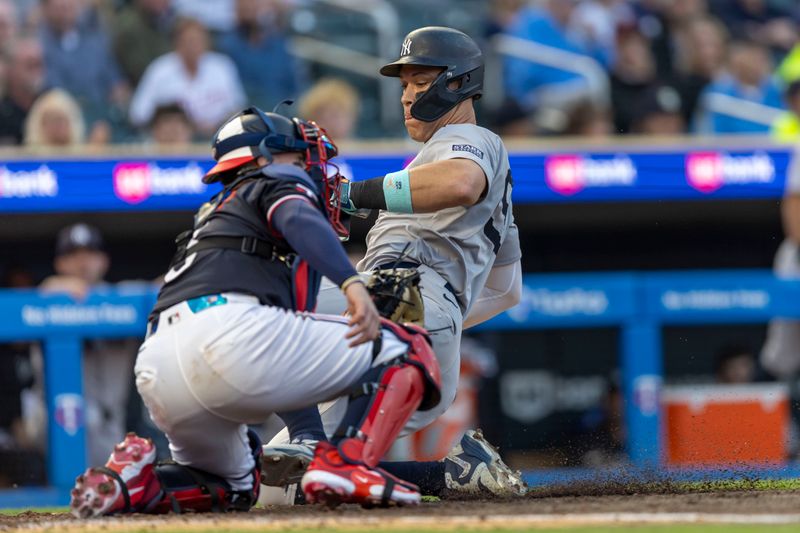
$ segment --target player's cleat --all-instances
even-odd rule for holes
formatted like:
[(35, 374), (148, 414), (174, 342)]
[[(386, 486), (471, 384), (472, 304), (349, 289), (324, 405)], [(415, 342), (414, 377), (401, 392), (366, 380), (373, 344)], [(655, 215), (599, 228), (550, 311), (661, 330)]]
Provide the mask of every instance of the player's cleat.
[(464, 495), (490, 495), (502, 497), (524, 496), (528, 490), (527, 484), (523, 481), (519, 472), (512, 471), (502, 460), (497, 450), (485, 440), (481, 430), (469, 430), (443, 460), (445, 464), (445, 478), (447, 490), (453, 493)]
[(342, 503), (356, 503), (366, 507), (375, 506), (392, 506), (415, 505), (420, 503), (421, 498), (418, 488), (414, 485), (399, 479), (379, 468), (372, 469), (362, 465), (351, 464), (344, 461), (335, 446), (326, 442), (320, 442), (316, 448), (314, 458), (302, 479), (301, 485), (308, 503), (321, 503), (334, 507)]
[(319, 441), (311, 440), (303, 440), (299, 442), (282, 445), (264, 445), (262, 449), (261, 472), (261, 484), (269, 486), (284, 487), (293, 484), (299, 483), (314, 456), (314, 451)]
[(92, 467), (76, 478), (76, 483), (71, 492), (70, 511), (75, 517), (86, 518), (112, 514), (138, 508), (159, 496), (161, 489), (154, 472), (156, 457), (156, 448), (151, 440), (142, 438), (133, 433), (128, 433), (123, 442), (116, 445), (104, 467)]

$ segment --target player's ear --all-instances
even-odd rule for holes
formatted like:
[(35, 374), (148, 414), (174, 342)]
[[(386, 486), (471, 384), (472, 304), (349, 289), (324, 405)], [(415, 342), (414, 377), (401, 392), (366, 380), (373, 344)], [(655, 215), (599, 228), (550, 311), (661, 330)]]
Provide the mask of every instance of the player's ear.
[(259, 156), (256, 160), (256, 162), (259, 167), (263, 167), (268, 165), (269, 163), (265, 156)]

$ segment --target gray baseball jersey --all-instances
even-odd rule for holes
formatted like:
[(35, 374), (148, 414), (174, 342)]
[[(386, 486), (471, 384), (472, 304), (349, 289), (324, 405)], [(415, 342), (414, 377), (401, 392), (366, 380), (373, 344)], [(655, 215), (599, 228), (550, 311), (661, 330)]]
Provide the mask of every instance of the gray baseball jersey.
[(474, 299), (480, 294), (492, 266), (500, 266), (517, 262), (521, 256), (518, 232), (513, 220), (511, 196), (512, 182), (507, 152), (500, 138), (491, 131), (473, 124), (458, 124), (442, 127), (425, 143), (421, 151), (408, 166), (409, 169), (428, 163), (457, 158), (472, 160), (482, 168), (488, 181), (487, 194), (476, 204), (469, 207), (453, 207), (433, 213), (405, 214), (382, 211), (367, 237), (367, 254), (358, 266), (360, 271), (368, 271), (397, 259), (408, 243), (408, 259), (431, 267), (453, 287), (464, 315), (468, 312)]

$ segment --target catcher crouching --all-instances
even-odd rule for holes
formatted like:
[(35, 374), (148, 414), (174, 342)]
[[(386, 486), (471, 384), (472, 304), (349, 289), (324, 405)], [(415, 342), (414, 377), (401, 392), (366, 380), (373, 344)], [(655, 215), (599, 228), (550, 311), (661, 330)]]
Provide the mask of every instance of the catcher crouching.
[[(77, 478), (70, 504), (73, 515), (85, 517), (134, 512), (245, 511), (255, 504), (259, 493), (262, 445), (246, 424), (261, 423), (273, 412), (296, 410), (342, 396), (349, 396), (348, 408), (332, 440), (319, 443), (300, 485), (308, 502), (402, 505), (420, 502), (419, 488), (384, 471), (377, 465), (414, 412), (432, 408), (440, 402), (440, 370), (424, 330), (413, 325), (403, 326), (380, 317), (366, 287), (347, 259), (338, 237), (346, 232), (338, 209), (328, 203), (340, 185), (340, 176), (329, 177), (327, 160), (337, 154), (337, 148), (316, 124), (250, 108), (229, 119), (216, 134), (213, 145), (216, 164), (203, 180), (222, 183), (224, 189), (198, 210), (193, 228), (177, 237), (178, 247), (149, 320), (147, 335), (138, 355), (135, 371), (137, 387), (155, 424), (168, 436), (172, 462), (157, 465), (154, 444), (131, 433), (112, 452), (105, 466), (90, 468)], [(348, 303), (348, 318), (313, 313), (322, 274), (338, 285)], [(373, 283), (377, 299), (401, 314), (413, 308), (412, 279), (402, 278), (391, 295), (379, 277)]]

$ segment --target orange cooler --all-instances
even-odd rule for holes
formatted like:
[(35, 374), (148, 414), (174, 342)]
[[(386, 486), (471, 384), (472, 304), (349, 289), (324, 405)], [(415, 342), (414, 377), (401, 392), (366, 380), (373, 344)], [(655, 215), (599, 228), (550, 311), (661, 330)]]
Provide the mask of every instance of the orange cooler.
[(788, 390), (784, 384), (764, 384), (679, 386), (664, 388), (662, 402), (665, 417), (666, 447), (666, 463), (676, 466), (706, 466), (783, 463), (787, 456), (787, 442), (790, 416)]

